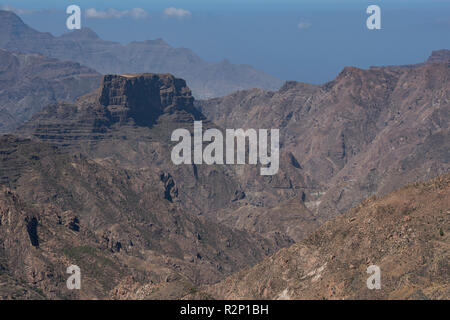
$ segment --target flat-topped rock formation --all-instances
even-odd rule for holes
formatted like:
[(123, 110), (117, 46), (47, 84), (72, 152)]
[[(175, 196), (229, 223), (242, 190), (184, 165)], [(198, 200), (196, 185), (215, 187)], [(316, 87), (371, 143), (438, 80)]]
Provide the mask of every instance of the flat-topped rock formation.
[(95, 144), (106, 137), (112, 137), (122, 128), (150, 128), (156, 124), (162, 115), (168, 118), (161, 122), (187, 122), (203, 118), (202, 114), (193, 106), (193, 98), (190, 90), (187, 86), (185, 81), (168, 74), (147, 74), (107, 75), (103, 77), (100, 87), (95, 91), (79, 99), (73, 103), (63, 103), (51, 105), (47, 107), (35, 116), (19, 130), (20, 133), (34, 136), (43, 141), (58, 145), (70, 146), (71, 144), (78, 145), (85, 142)]

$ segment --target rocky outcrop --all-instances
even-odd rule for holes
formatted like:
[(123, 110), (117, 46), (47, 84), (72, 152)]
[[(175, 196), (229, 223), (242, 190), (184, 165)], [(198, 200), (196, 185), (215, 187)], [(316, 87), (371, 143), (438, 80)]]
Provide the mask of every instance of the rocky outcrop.
[[(288, 81), (279, 91), (271, 92), (260, 90), (241, 91), (225, 97), (196, 102), (196, 106), (210, 119), (220, 126), (230, 128), (280, 128), (281, 161), (279, 174), (273, 179), (262, 182), (263, 186), (258, 190), (282, 186), (286, 189), (276, 188), (277, 192), (285, 195), (280, 198), (303, 198), (306, 206), (316, 214), (317, 219), (324, 221), (353, 207), (370, 195), (388, 193), (405, 184), (417, 181), (423, 181), (446, 172), (450, 169), (449, 141), (450, 67), (448, 61), (402, 67), (375, 67), (365, 70), (347, 66), (333, 81), (322, 85), (312, 85)], [(239, 177), (245, 186), (255, 182), (254, 176), (248, 171)], [(246, 189), (246, 194), (252, 197), (252, 190)], [(265, 203), (272, 206), (266, 197)]]
[(438, 51), (433, 51), (430, 57), (428, 58), (427, 63), (446, 62), (450, 60), (450, 50), (436, 50)]
[(164, 172), (160, 174), (160, 177), (161, 181), (164, 185), (164, 198), (171, 202), (175, 201), (174, 200), (178, 195), (178, 189), (174, 180), (170, 173), (164, 173)]
[(99, 140), (113, 134), (114, 125), (126, 127), (151, 127), (156, 124), (161, 116), (172, 117), (173, 121), (184, 121), (202, 119), (203, 115), (193, 107), (193, 98), (189, 89), (186, 85), (185, 81), (168, 74), (128, 74), (124, 75), (108, 75), (104, 76), (99, 89), (74, 103), (62, 103), (49, 106), (35, 116), (18, 131), (22, 133), (28, 133), (38, 137), (43, 141), (67, 145)]
[(125, 74), (120, 76), (114, 75), (109, 75), (104, 77), (102, 83), (100, 96), (98, 101), (102, 105), (108, 107), (113, 122), (125, 122), (131, 118), (137, 125), (148, 126), (152, 126), (163, 113), (173, 114), (179, 111), (184, 111), (193, 115), (195, 118), (199, 119), (203, 116), (193, 107), (193, 98), (190, 90), (187, 86), (185, 81), (168, 74)]

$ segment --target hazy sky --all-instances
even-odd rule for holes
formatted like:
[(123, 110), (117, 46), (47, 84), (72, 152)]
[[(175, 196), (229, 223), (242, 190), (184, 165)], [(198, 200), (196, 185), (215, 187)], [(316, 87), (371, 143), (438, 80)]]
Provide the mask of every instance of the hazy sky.
[[(189, 48), (208, 61), (215, 62), (226, 58), (235, 63), (249, 64), (283, 79), (319, 83), (333, 79), (344, 66), (367, 67), (373, 65), (409, 64), (424, 61), (432, 50), (450, 48), (450, 0), (313, 0), (180, 0), (176, 1), (160, 0), (110, 0), (70, 1), (60, 0), (50, 1), (22, 0), (0, 1), (0, 5), (14, 7), (23, 20), (33, 28), (57, 35), (65, 32), (65, 8), (72, 3), (82, 7), (82, 26), (90, 27), (104, 39), (122, 42), (162, 38), (172, 46)], [(366, 27), (366, 8), (373, 4), (380, 5), (382, 12), (382, 30), (369, 31)]]

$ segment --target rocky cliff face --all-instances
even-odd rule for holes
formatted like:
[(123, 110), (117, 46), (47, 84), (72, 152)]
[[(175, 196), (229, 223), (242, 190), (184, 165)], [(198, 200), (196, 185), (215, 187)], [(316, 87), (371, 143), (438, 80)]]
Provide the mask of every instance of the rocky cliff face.
[(193, 106), (193, 98), (190, 90), (187, 86), (185, 81), (168, 74), (161, 75), (157, 74), (126, 74), (119, 76), (112, 75), (105, 76), (102, 83), (100, 96), (98, 101), (102, 105), (109, 108), (111, 115), (113, 121), (125, 122), (129, 119), (133, 119), (136, 125), (151, 126), (156, 123), (160, 115), (167, 114), (183, 113), (191, 115), (190, 120), (200, 120), (202, 116)]
[(75, 61), (95, 69), (99, 72), (105, 74), (118, 74), (128, 72), (143, 73), (141, 72), (170, 73), (187, 80), (197, 97), (206, 98), (225, 95), (237, 90), (259, 87), (267, 89), (276, 89), (282, 84), (280, 80), (246, 65), (235, 65), (226, 60), (219, 63), (210, 63), (203, 60), (189, 49), (171, 47), (161, 39), (130, 43), (126, 45), (102, 40), (90, 29), (78, 30), (55, 38), (50, 33), (41, 33), (25, 25), (15, 13), (0, 10), (0, 27), (3, 31), (0, 37), (0, 47), (9, 50), (27, 53), (37, 53), (58, 59)]
[(433, 51), (430, 57), (428, 58), (427, 63), (446, 62), (450, 60), (450, 50), (436, 50), (438, 51)]
[(91, 141), (100, 140), (108, 135), (113, 135), (117, 128), (151, 128), (161, 119), (169, 118), (173, 122), (193, 121), (205, 118), (198, 110), (193, 107), (193, 98), (189, 89), (186, 85), (185, 81), (168, 74), (126, 74), (124, 75), (110, 75), (104, 76), (100, 86), (96, 91), (79, 99), (74, 103), (62, 103), (49, 106), (35, 116), (19, 130), (39, 137), (43, 141), (50, 142), (57, 145), (59, 140), (68, 145), (79, 145)]
[[(4, 276), (17, 281), (24, 280), (48, 298), (126, 298), (145, 285), (145, 296), (160, 298), (179, 298), (194, 287), (204, 283), (213, 283), (245, 266), (254, 264), (266, 256), (292, 243), (289, 237), (276, 232), (266, 237), (257, 234), (232, 229), (214, 219), (206, 219), (205, 213), (233, 202), (240, 187), (222, 167), (208, 166), (174, 166), (170, 159), (171, 133), (174, 128), (191, 128), (194, 120), (205, 118), (193, 105), (193, 99), (185, 81), (166, 74), (126, 74), (104, 77), (100, 89), (71, 103), (61, 103), (47, 107), (37, 114), (18, 131), (24, 138), (5, 136), (0, 141), (1, 165), (0, 182), (18, 198), (23, 212), (14, 222), (3, 223), (0, 227), (0, 239), (4, 240), (16, 233), (21, 249), (21, 255), (11, 249), (5, 241), (2, 247), (6, 261)], [(80, 266), (89, 280), (88, 288), (80, 295), (70, 295), (61, 279), (65, 279), (64, 270), (69, 262)], [(110, 268), (112, 280), (98, 274), (98, 267)], [(2, 208), (5, 217), (13, 204), (5, 201)], [(15, 267), (22, 262), (27, 272)], [(41, 274), (39, 281), (35, 280), (35, 273)], [(24, 297), (32, 294), (27, 290)]]
[(99, 74), (93, 70), (72, 62), (64, 62), (34, 54), (21, 54), (0, 50), (0, 133), (10, 133), (46, 106), (62, 100), (71, 101), (82, 95), (89, 93), (97, 88), (101, 78)]

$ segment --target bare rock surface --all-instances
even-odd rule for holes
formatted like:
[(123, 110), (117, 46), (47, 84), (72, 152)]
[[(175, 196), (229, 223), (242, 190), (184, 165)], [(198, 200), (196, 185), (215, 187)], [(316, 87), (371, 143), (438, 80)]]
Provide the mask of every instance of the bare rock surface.
[[(196, 101), (196, 105), (209, 120), (224, 128), (280, 128), (281, 166), (279, 174), (270, 181), (272, 186), (285, 186), (276, 190), (284, 193), (279, 198), (283, 201), (287, 198), (303, 199), (307, 208), (314, 212), (319, 220), (325, 221), (355, 206), (364, 199), (375, 194), (386, 194), (405, 184), (417, 181), (423, 181), (448, 171), (450, 166), (450, 134), (449, 130), (450, 108), (450, 65), (448, 61), (403, 67), (375, 67), (365, 70), (348, 66), (332, 81), (321, 86), (288, 81), (279, 91), (271, 92), (258, 89), (237, 92), (225, 97), (201, 101)], [(243, 184), (252, 180), (253, 175), (244, 174), (240, 177)], [(245, 190), (250, 196), (251, 190)]]

